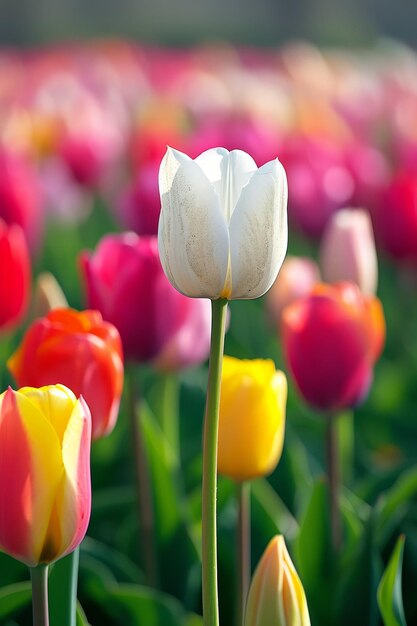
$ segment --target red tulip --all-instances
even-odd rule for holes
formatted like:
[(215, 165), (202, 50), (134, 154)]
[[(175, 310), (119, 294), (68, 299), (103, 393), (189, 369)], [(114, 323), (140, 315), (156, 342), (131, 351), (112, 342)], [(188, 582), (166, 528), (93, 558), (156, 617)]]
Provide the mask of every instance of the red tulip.
[(8, 330), (16, 326), (23, 317), (27, 309), (28, 297), (30, 286), (30, 259), (24, 234), (20, 226), (16, 224), (8, 226), (0, 218), (0, 331)]
[(82, 395), (90, 408), (92, 420), (92, 438), (96, 439), (111, 432), (117, 419), (123, 382), (123, 365), (120, 335), (114, 326), (104, 321), (98, 311), (84, 311), (80, 312), (70, 309), (56, 309), (51, 311), (43, 318), (34, 321), (24, 336), (20, 346), (10, 359), (8, 365), (18, 385), (22, 386), (40, 387), (52, 384), (62, 384), (71, 389), (77, 397)]
[(310, 295), (293, 303), (284, 310), (282, 320), (283, 344), (285, 359), (299, 391), (307, 403), (319, 409), (331, 411), (353, 406), (362, 401), (368, 391), (372, 378), (374, 364), (381, 352), (385, 334), (385, 326), (382, 305), (377, 298), (364, 296), (356, 285), (349, 283), (340, 283), (334, 286), (318, 285)]
[(383, 248), (395, 258), (403, 260), (417, 261), (417, 175), (403, 171), (396, 174), (390, 184), (381, 195), (380, 202), (373, 212), (373, 218), (377, 239)]
[(173, 288), (163, 272), (159, 257), (156, 237), (139, 237), (134, 232), (118, 235), (111, 235), (104, 238), (93, 255), (83, 254), (81, 261), (86, 284), (88, 306), (100, 310), (104, 319), (113, 323), (120, 332), (126, 358), (142, 362), (153, 361), (160, 369), (174, 369), (202, 362), (208, 355), (210, 339), (210, 303), (205, 300), (187, 298)]

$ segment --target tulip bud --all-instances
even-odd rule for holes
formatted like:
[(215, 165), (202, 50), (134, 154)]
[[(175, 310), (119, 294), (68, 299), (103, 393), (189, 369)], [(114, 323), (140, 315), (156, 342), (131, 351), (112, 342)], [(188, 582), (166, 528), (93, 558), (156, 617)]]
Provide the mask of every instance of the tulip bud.
[(91, 510), (90, 459), (91, 420), (89, 410), (83, 398), (77, 400), (73, 393), (61, 384), (38, 389), (26, 387), (14, 392), (11, 388), (0, 396), (0, 549), (31, 567), (52, 562), (71, 552), (81, 543), (87, 528)]
[(19, 386), (34, 386), (38, 387), (59, 382), (67, 386), (78, 396), (83, 395), (91, 410), (93, 439), (109, 434), (116, 423), (123, 384), (123, 362), (121, 342), (117, 329), (111, 324), (103, 321), (99, 311), (86, 311), (80, 312), (70, 309), (56, 309), (51, 311), (43, 318), (34, 321), (25, 334), (19, 347), (8, 361), (8, 366)]
[(26, 311), (30, 286), (30, 261), (26, 241), (22, 229), (16, 223), (8, 227), (0, 218), (0, 331), (12, 329), (20, 322)]
[(385, 334), (385, 323), (381, 302), (375, 297), (366, 297), (353, 283), (341, 283), (337, 285), (317, 285), (311, 294), (286, 307), (282, 316), (282, 332), (284, 356), (299, 391), (307, 403), (319, 409), (330, 411), (351, 407), (359, 403), (367, 394), (372, 378), (374, 365), (382, 350)]
[(164, 274), (159, 258), (156, 237), (139, 237), (134, 232), (104, 237), (93, 255), (83, 254), (82, 265), (86, 281), (88, 306), (100, 311), (104, 318), (116, 326), (120, 333), (126, 358), (141, 362), (151, 362), (163, 370), (173, 370), (199, 363), (207, 358), (210, 345), (210, 303), (206, 300), (198, 301), (187, 298), (174, 289)]
[(285, 414), (287, 394), (287, 381), (283, 372), (275, 370), (274, 363), (270, 360), (241, 360), (226, 356), (223, 361), (219, 419), (218, 454), (218, 472), (239, 482), (270, 474), (275, 468), (281, 455), (283, 445), (285, 425)]
[(310, 620), (307, 603), (303, 587), (286, 548), (284, 538), (280, 536), (275, 536), (268, 545), (254, 573), (249, 591), (246, 607), (244, 626), (310, 626)]
[(371, 221), (367, 212), (361, 210), (345, 209), (334, 214), (328, 223), (321, 242), (320, 261), (323, 278), (326, 282), (333, 283), (344, 281), (350, 281), (356, 283), (364, 294), (371, 295), (376, 293), (378, 271), (375, 244)]
[(257, 298), (265, 293), (275, 280), (284, 258), (287, 246), (287, 185), (285, 172), (278, 160), (268, 162), (258, 169), (253, 159), (246, 153), (238, 150), (229, 152), (223, 148), (209, 149), (193, 160), (183, 153), (169, 148), (161, 164), (159, 180), (162, 207), (159, 228), (158, 242), (162, 265), (170, 281), (177, 290), (190, 297), (241, 299)]
[(282, 312), (287, 305), (308, 294), (316, 283), (320, 282), (320, 275), (318, 266), (313, 260), (306, 257), (287, 256), (284, 262), (276, 280), (266, 296), (266, 307), (268, 316), (274, 327), (278, 326), (281, 320)]

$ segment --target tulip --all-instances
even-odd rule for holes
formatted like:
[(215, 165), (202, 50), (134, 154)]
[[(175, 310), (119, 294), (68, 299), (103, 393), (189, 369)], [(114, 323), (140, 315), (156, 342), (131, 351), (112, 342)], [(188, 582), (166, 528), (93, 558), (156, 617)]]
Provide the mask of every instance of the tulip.
[(333, 286), (319, 284), (311, 294), (295, 302), (284, 310), (282, 318), (282, 328), (284, 355), (287, 365), (304, 400), (314, 407), (322, 410), (333, 411), (354, 406), (364, 399), (368, 391), (372, 377), (374, 364), (382, 351), (385, 332), (384, 316), (381, 302), (375, 297), (368, 297), (362, 294), (356, 285), (349, 283), (341, 283)]
[(52, 562), (74, 550), (83, 539), (88, 525), (91, 505), (91, 494), (89, 464), (91, 419), (88, 407), (83, 399), (77, 399), (71, 391), (62, 385), (37, 388), (25, 387), (15, 392), (10, 388), (0, 396), (0, 549), (31, 567)]
[(248, 480), (271, 473), (277, 465), (282, 451), (285, 425), (285, 412), (287, 393), (287, 381), (283, 372), (275, 370), (274, 363), (270, 360), (241, 360), (226, 356), (223, 360), (220, 405), (218, 449), (218, 472), (237, 481)]
[(285, 172), (278, 160), (268, 162), (258, 169), (253, 159), (247, 154), (238, 150), (230, 152), (222, 148), (209, 149), (194, 160), (181, 152), (168, 148), (160, 167), (159, 182), (162, 206), (158, 238), (162, 265), (170, 281), (179, 292), (191, 297), (206, 297), (212, 299), (252, 299), (263, 295), (274, 282), (285, 255), (287, 244), (287, 186)]
[(282, 536), (275, 536), (268, 545), (254, 573), (248, 596), (245, 615), (244, 626), (310, 626), (310, 618), (304, 589), (292, 562)]
[(395, 175), (383, 193), (379, 202), (372, 213), (377, 240), (384, 249), (395, 259), (415, 262), (417, 258), (417, 175), (404, 171), (400, 171)]
[(171, 370), (199, 363), (207, 358), (210, 340), (210, 307), (207, 301), (190, 300), (177, 292), (167, 280), (159, 260), (156, 237), (140, 237), (132, 232), (119, 235), (111, 235), (104, 238), (93, 255), (83, 254), (82, 266), (87, 288), (87, 299), (89, 307), (100, 310), (104, 318), (116, 326), (120, 333), (126, 358), (141, 362), (154, 362), (162, 370)]
[(0, 332), (12, 329), (20, 322), (27, 310), (30, 281), (30, 263), (29, 254), (24, 234), (20, 226), (16, 224), (7, 226), (0, 218)]
[(327, 282), (334, 283), (344, 281), (350, 281), (356, 283), (364, 294), (369, 295), (375, 294), (377, 285), (377, 276), (378, 272), (376, 250), (371, 221), (368, 213), (364, 211), (346, 209), (335, 213), (328, 223), (321, 242), (320, 255), (320, 261), (323, 278)]
[(133, 230), (140, 235), (156, 235), (158, 230), (158, 225), (160, 210), (160, 201), (158, 187), (157, 164), (151, 164), (142, 167), (138, 172), (133, 182), (123, 193), (118, 204), (118, 212), (122, 221), (128, 228)]
[(39, 243), (42, 224), (42, 214), (40, 186), (32, 167), (26, 160), (8, 151), (0, 149), (0, 217), (8, 224), (17, 224), (21, 226), (24, 232), (26, 239), (31, 250), (36, 249)]
[(266, 307), (268, 316), (274, 327), (280, 324), (282, 313), (286, 306), (309, 293), (313, 288), (316, 283), (320, 282), (320, 273), (317, 265), (311, 258), (303, 257), (287, 256), (284, 262), (276, 280), (266, 296)]
[(45, 385), (59, 383), (66, 385), (78, 396), (83, 395), (91, 411), (92, 423), (92, 438), (96, 439), (110, 433), (115, 425), (118, 413), (123, 383), (123, 363), (121, 341), (117, 329), (109, 323), (104, 321), (98, 311), (84, 311), (80, 312), (68, 308), (52, 310), (43, 318), (34, 321), (25, 334), (19, 347), (8, 362), (8, 366), (19, 386), (30, 386), (39, 387)]

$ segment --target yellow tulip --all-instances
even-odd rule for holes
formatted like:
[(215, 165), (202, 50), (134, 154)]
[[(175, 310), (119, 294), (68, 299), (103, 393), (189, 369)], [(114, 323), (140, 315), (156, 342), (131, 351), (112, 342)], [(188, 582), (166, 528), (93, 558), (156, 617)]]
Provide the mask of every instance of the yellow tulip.
[(307, 603), (303, 587), (286, 548), (284, 538), (280, 536), (275, 536), (268, 545), (254, 573), (247, 600), (244, 626), (305, 626), (310, 626), (310, 620)]
[(287, 381), (284, 373), (276, 370), (272, 360), (242, 360), (225, 356), (223, 363), (221, 389), (218, 452), (218, 472), (237, 481), (247, 480), (266, 475), (273, 471), (279, 461), (282, 451), (285, 426), (285, 414), (287, 394)]

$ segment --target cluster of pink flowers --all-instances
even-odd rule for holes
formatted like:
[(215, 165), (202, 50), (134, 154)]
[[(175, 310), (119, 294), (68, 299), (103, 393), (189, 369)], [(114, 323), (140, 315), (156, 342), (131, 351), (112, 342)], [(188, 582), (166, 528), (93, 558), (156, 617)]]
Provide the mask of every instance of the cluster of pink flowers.
[(121, 42), (107, 42), (87, 45), (57, 47), (35, 52), (4, 52), (0, 54), (0, 215), (7, 223), (16, 222), (25, 230), (32, 251), (41, 243), (42, 217), (51, 213), (64, 219), (81, 220), (87, 214), (93, 192), (102, 196), (122, 226), (146, 235), (155, 235), (160, 207), (157, 179), (158, 166), (168, 144), (194, 157), (208, 148), (221, 145), (229, 149), (240, 148), (251, 154), (259, 166), (279, 154), (288, 175), (290, 220), (308, 235), (320, 236), (331, 214), (346, 206), (366, 207), (371, 213), (379, 245), (398, 260), (417, 261), (417, 94), (414, 87), (417, 58), (409, 49), (381, 49), (365, 55), (325, 53), (306, 45), (291, 46), (276, 52), (216, 47), (173, 52), (144, 48)]

